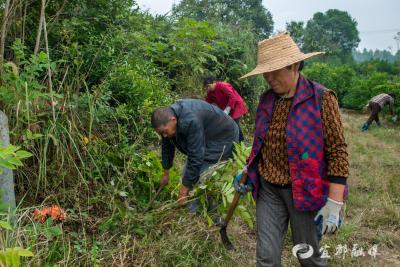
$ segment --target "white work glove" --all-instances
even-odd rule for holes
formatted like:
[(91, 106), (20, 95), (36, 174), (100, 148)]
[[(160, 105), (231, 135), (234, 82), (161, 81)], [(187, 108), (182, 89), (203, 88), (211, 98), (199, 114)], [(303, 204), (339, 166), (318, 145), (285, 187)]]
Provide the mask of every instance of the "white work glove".
[(339, 202), (332, 199), (328, 198), (326, 204), (322, 207), (314, 218), (314, 222), (317, 226), (321, 236), (325, 234), (331, 234), (335, 233), (337, 229), (341, 227), (342, 218), (341, 209), (343, 205), (343, 202)]
[(228, 116), (231, 110), (231, 107), (227, 106), (224, 110), (224, 114), (225, 112)]
[(392, 119), (393, 123), (397, 122), (398, 116), (396, 115), (392, 117)]

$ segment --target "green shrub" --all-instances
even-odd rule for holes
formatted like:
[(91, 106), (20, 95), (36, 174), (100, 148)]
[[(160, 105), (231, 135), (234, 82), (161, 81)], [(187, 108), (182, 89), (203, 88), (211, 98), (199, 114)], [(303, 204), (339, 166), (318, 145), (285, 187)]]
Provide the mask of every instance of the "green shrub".
[[(374, 62), (367, 62), (360, 66), (344, 65), (334, 66), (323, 63), (316, 62), (305, 68), (304, 75), (308, 78), (322, 84), (328, 88), (334, 90), (337, 94), (340, 106), (352, 109), (360, 109), (364, 107), (372, 97), (381, 93), (385, 93), (392, 92), (400, 94), (400, 78), (387, 72), (378, 72), (379, 66)], [(396, 107), (398, 113), (400, 110), (400, 104), (396, 101)]]
[[(399, 95), (400, 93), (400, 79), (396, 77), (392, 77), (386, 73), (376, 72), (372, 72), (368, 77), (355, 79), (352, 85), (352, 89), (348, 93), (343, 99), (343, 105), (349, 108), (360, 109), (367, 104), (372, 97), (381, 93), (386, 93), (393, 92)], [(395, 101), (396, 108), (398, 113), (400, 106), (399, 101)]]
[(352, 90), (352, 83), (355, 78), (356, 74), (353, 68), (349, 65), (332, 66), (325, 63), (319, 63), (317, 62), (308, 67), (307, 64), (303, 74), (308, 78), (322, 84), (326, 87), (335, 91), (338, 97), (339, 103), (341, 106), (344, 97), (348, 92)]

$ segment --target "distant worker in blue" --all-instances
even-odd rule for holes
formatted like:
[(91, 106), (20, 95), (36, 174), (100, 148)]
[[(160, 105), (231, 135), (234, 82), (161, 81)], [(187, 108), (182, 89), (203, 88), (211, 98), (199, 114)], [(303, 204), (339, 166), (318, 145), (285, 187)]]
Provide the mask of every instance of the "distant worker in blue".
[(381, 125), (379, 117), (379, 114), (385, 105), (389, 105), (390, 110), (392, 115), (392, 121), (395, 123), (397, 120), (397, 116), (395, 112), (395, 106), (394, 108), (395, 98), (395, 94), (393, 93), (382, 93), (372, 98), (367, 105), (371, 111), (371, 113), (369, 119), (364, 123), (362, 127), (362, 131), (367, 131), (372, 122), (375, 121), (380, 128)]

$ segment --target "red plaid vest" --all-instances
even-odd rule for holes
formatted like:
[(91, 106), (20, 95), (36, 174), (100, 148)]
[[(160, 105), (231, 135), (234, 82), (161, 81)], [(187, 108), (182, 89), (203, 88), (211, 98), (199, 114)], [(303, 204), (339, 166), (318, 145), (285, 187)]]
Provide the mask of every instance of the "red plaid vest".
[[(295, 208), (300, 211), (314, 211), (319, 209), (325, 204), (328, 194), (328, 183), (326, 169), (326, 161), (324, 153), (323, 128), (321, 118), (322, 95), (325, 88), (321, 85), (317, 83), (306, 79), (301, 75), (298, 82), (296, 93), (292, 102), (286, 127), (286, 137), (290, 175), (292, 180), (292, 190)], [(248, 172), (248, 176), (254, 186), (253, 196), (256, 200), (259, 187), (258, 160), (260, 151), (265, 139), (272, 117), (274, 104), (277, 96), (271, 89), (260, 96), (260, 102), (257, 109), (253, 144), (251, 152), (247, 162)]]

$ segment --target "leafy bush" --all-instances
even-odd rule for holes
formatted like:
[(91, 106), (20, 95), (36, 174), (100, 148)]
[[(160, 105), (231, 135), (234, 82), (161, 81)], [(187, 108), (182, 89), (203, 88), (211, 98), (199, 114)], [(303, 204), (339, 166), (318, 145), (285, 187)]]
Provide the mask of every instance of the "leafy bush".
[[(235, 150), (234, 159), (229, 160), (227, 163), (214, 167), (202, 174), (201, 180), (205, 180), (204, 184), (199, 186), (194, 190), (193, 195), (199, 198), (202, 205), (202, 214), (207, 219), (210, 226), (212, 225), (212, 220), (211, 215), (207, 209), (207, 198), (211, 195), (216, 203), (221, 203), (218, 207), (218, 214), (226, 214), (233, 199), (235, 194), (232, 182), (233, 182), (233, 178), (241, 172), (246, 163), (246, 160), (250, 152), (251, 147), (247, 147), (242, 143), (235, 145)], [(235, 210), (235, 214), (238, 216), (247, 224), (252, 228), (255, 226), (253, 224), (254, 218), (249, 211), (249, 209), (254, 202), (251, 194), (247, 194), (242, 199)]]
[(133, 61), (116, 67), (105, 81), (101, 85), (101, 89), (111, 91), (112, 99), (118, 101), (112, 104), (116, 106), (122, 104), (126, 104), (136, 121), (142, 124), (149, 121), (150, 112), (157, 106), (171, 104), (173, 98), (170, 92), (168, 82), (154, 65), (139, 60)]
[[(12, 236), (15, 234), (12, 225), (8, 222), (14, 220), (11, 215), (14, 212), (8, 212), (8, 209), (5, 213), (1, 212), (0, 215), (0, 264), (6, 266), (19, 267), (21, 262), (20, 257), (30, 257), (34, 256), (30, 250), (22, 248), (16, 241)], [(32, 156), (32, 154), (26, 151), (22, 150), (18, 147), (10, 145), (6, 147), (0, 147), (0, 166), (9, 169), (15, 169), (18, 167), (23, 165), (21, 160)], [(0, 206), (4, 206), (5, 202), (4, 204), (0, 199)], [(0, 169), (0, 173), (4, 170)]]
[(344, 97), (348, 92), (352, 90), (352, 84), (355, 77), (356, 73), (353, 68), (349, 65), (332, 66), (325, 63), (319, 63), (317, 62), (308, 67), (307, 64), (303, 74), (308, 78), (322, 84), (326, 87), (335, 91), (337, 95), (339, 100), (339, 104), (341, 105)]
[[(356, 79), (353, 81), (352, 88), (348, 93), (343, 99), (344, 106), (349, 108), (360, 109), (367, 104), (372, 97), (381, 93), (386, 93), (393, 92), (399, 95), (400, 93), (400, 79), (397, 77), (391, 77), (386, 73), (377, 72), (373, 72), (367, 77), (363, 79)], [(398, 113), (400, 110), (400, 106), (399, 101), (395, 101), (396, 108)]]
[[(306, 67), (304, 71), (305, 76), (322, 84), (328, 88), (336, 91), (340, 105), (347, 108), (354, 109), (360, 109), (364, 107), (372, 97), (381, 93), (395, 92), (398, 96), (400, 92), (400, 80), (398, 76), (391, 75), (390, 72), (381, 72), (377, 71), (381, 63), (374, 61), (357, 66), (345, 65), (334, 66), (323, 63), (316, 62), (311, 65)], [(400, 106), (399, 101), (395, 101), (397, 112), (400, 112)]]
[(11, 115), (17, 115), (16, 120), (29, 125), (32, 122), (37, 121), (39, 116), (42, 115), (46, 116), (43, 112), (47, 113), (51, 109), (51, 105), (49, 103), (53, 98), (58, 99), (62, 99), (62, 94), (52, 94), (47, 91), (47, 86), (43, 85), (43, 78), (46, 77), (46, 72), (49, 64), (54, 68), (54, 64), (49, 62), (45, 53), (41, 52), (36, 55), (32, 55), (29, 57), (25, 55), (26, 47), (22, 44), (20, 39), (16, 39), (13, 45), (13, 50), (16, 56), (16, 61), (18, 65), (12, 62), (5, 63), (2, 78), (0, 85), (0, 98), (4, 106), (14, 111)]

